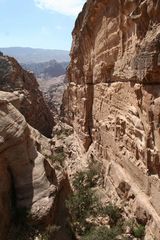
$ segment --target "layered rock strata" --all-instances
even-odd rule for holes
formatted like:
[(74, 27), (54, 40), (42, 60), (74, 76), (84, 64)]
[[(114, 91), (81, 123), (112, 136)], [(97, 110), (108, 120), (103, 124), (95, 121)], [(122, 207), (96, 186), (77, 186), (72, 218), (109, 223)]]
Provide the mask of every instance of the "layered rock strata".
[[(37, 227), (51, 225), (59, 221), (59, 214), (65, 211), (64, 206), (60, 206), (57, 200), (61, 194), (64, 198), (69, 185), (67, 175), (61, 167), (57, 168), (51, 159), (54, 154), (54, 144), (51, 139), (45, 137), (42, 133), (47, 136), (51, 136), (53, 123), (53, 117), (44, 101), (42, 94), (39, 90), (37, 82), (33, 75), (23, 70), (17, 62), (12, 58), (0, 56), (0, 89), (4, 91), (0, 91), (0, 214), (1, 218), (0, 225), (0, 240), (6, 240), (10, 227), (15, 225), (19, 212), (25, 214), (29, 213), (29, 224)], [(12, 232), (8, 239), (14, 239)]]
[(130, 206), (130, 209), (138, 219), (137, 213), (139, 208), (147, 216), (148, 224), (146, 239), (153, 239), (160, 236), (159, 230), (160, 222), (160, 206), (159, 202), (160, 196), (160, 120), (160, 39), (160, 2), (155, 0), (132, 0), (119, 1), (115, 0), (88, 0), (78, 18), (73, 31), (73, 41), (71, 53), (71, 61), (68, 72), (69, 86), (64, 95), (65, 108), (63, 105), (63, 113), (66, 119), (74, 128), (86, 151), (93, 146), (95, 151), (102, 159), (106, 168), (105, 179), (106, 188), (111, 196), (113, 192)]
[(33, 223), (53, 224), (56, 219), (54, 215), (55, 210), (57, 211), (57, 198), (67, 182), (66, 176), (62, 170), (56, 170), (50, 162), (49, 159), (52, 154), (52, 148), (50, 140), (41, 134), (27, 123), (23, 115), (17, 110), (16, 106), (20, 104), (20, 99), (13, 93), (0, 92), (0, 180), (0, 217), (4, 220), (0, 222), (0, 239), (6, 239), (7, 233), (13, 216), (12, 214), (20, 209), (27, 209), (30, 213)]
[(26, 120), (30, 125), (38, 130), (47, 137), (51, 137), (52, 130), (54, 123), (53, 117), (49, 110), (49, 109), (44, 100), (41, 92), (38, 87), (39, 87), (35, 77), (32, 73), (26, 71), (19, 65), (15, 59), (10, 57), (4, 56), (0, 56), (0, 90), (8, 92), (15, 92), (16, 95), (19, 96), (20, 101), (19, 108), (20, 112), (24, 115)]

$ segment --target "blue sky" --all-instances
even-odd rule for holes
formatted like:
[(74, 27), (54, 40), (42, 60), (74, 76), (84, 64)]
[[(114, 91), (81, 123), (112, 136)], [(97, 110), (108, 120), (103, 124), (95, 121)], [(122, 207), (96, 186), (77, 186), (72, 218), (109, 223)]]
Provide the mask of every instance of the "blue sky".
[(51, 49), (64, 49), (69, 50), (71, 46), (71, 34), (77, 14), (81, 9), (86, 0), (0, 0), (0, 47), (11, 47), (15, 46), (26, 47), (42, 48)]

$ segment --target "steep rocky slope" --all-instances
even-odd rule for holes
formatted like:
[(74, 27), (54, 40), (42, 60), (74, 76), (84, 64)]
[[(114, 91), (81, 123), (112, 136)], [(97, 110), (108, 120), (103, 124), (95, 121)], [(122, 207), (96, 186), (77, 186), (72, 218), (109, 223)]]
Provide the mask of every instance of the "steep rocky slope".
[[(52, 160), (55, 153), (55, 142), (41, 134), (43, 133), (47, 135), (52, 132), (53, 118), (44, 101), (41, 93), (38, 89), (38, 85), (33, 75), (28, 73), (21, 68), (13, 58), (0, 56), (0, 89), (4, 91), (0, 91), (0, 214), (1, 218), (0, 225), (0, 239), (3, 240), (28, 239), (34, 239), (37, 232), (42, 230), (47, 226), (56, 224), (61, 225), (65, 225), (65, 216), (66, 212), (64, 204), (66, 195), (70, 191), (68, 179), (66, 173), (58, 162)], [(65, 239), (69, 239), (64, 229), (61, 233)]]
[(62, 103), (63, 94), (67, 84), (66, 75), (63, 75), (61, 76), (49, 79), (46, 81), (43, 79), (37, 79), (38, 82), (40, 86), (41, 92), (42, 90), (45, 99), (49, 106), (51, 111), (54, 113), (57, 111), (59, 113), (60, 111), (60, 107)]
[(19, 108), (20, 112), (24, 115), (26, 120), (30, 125), (38, 130), (47, 137), (51, 137), (52, 130), (54, 123), (53, 117), (49, 110), (49, 109), (44, 100), (41, 92), (40, 92), (38, 84), (33, 74), (26, 71), (20, 66), (14, 58), (4, 56), (0, 56), (0, 90), (10, 92), (14, 92), (20, 100), (19, 104)]
[[(30, 224), (41, 226), (41, 225), (54, 224), (57, 220), (59, 211), (57, 198), (59, 198), (59, 194), (64, 193), (63, 188), (67, 191), (67, 179), (64, 171), (60, 168), (56, 170), (55, 165), (50, 160), (53, 148), (49, 139), (40, 134), (39, 132), (28, 125), (23, 116), (16, 108), (19, 100), (14, 94), (8, 93), (0, 92), (0, 174), (1, 178), (0, 185), (0, 215), (3, 220), (0, 224), (0, 240), (6, 239), (6, 238), (10, 224), (16, 222), (17, 215), (20, 211), (21, 222), (22, 221), (26, 210), (29, 214), (29, 219), (25, 221), (31, 221)], [(18, 239), (12, 234), (10, 239)], [(26, 234), (24, 231), (24, 240)], [(61, 212), (63, 208), (61, 204)], [(31, 230), (29, 230), (29, 234), (31, 234)]]
[(64, 95), (64, 101), (63, 112), (66, 121), (73, 125), (80, 141), (83, 145), (85, 152), (89, 149), (94, 149), (94, 153), (102, 160), (106, 170), (104, 176), (106, 189), (111, 199), (118, 198), (125, 201), (128, 212), (128, 216), (132, 213), (138, 218), (141, 213), (147, 217), (146, 239), (160, 238), (160, 206), (159, 202), (160, 196), (160, 134), (159, 130), (160, 122), (160, 16), (160, 2), (155, 0), (127, 0), (123, 1), (111, 0), (88, 0), (77, 20), (73, 32), (73, 41), (71, 53), (71, 61), (68, 72), (69, 86)]

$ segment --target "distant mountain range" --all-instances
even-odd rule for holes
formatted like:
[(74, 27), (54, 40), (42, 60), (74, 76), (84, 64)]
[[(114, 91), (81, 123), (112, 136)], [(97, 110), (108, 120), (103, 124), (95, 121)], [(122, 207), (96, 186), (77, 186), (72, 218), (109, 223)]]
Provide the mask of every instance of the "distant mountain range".
[(63, 50), (57, 50), (32, 48), (18, 47), (10, 47), (8, 48), (0, 48), (0, 51), (3, 52), (4, 55), (8, 55), (13, 57), (17, 59), (19, 63), (23, 63), (27, 64), (36, 63), (47, 62), (54, 59), (58, 62), (70, 62), (69, 51)]
[(66, 73), (66, 68), (68, 64), (68, 62), (60, 62), (62, 63), (55, 61), (57, 60), (51, 60), (51, 61), (40, 63), (31, 63), (25, 64), (23, 63), (21, 64), (24, 69), (30, 71), (32, 71), (38, 79), (39, 78), (45, 80), (55, 77), (57, 77)]

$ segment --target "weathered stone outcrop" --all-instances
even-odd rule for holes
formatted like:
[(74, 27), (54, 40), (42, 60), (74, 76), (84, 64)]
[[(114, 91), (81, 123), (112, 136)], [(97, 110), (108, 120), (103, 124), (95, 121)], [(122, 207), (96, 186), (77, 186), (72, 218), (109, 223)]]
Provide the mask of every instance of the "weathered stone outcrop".
[[(29, 213), (29, 219), (26, 218), (26, 222), (29, 221), (30, 226), (45, 226), (54, 224), (58, 221), (60, 225), (59, 214), (63, 214), (64, 208), (64, 202), (61, 206), (57, 200), (61, 194), (65, 198), (66, 192), (69, 186), (67, 175), (60, 166), (56, 168), (55, 163), (51, 160), (54, 153), (54, 144), (51, 140), (43, 135), (51, 136), (53, 125), (54, 123), (52, 114), (44, 101), (42, 94), (38, 88), (38, 84), (33, 74), (24, 71), (18, 63), (12, 58), (0, 56), (0, 143), (0, 214), (1, 218), (0, 227), (0, 240), (8, 240), (7, 236), (10, 228), (12, 226), (9, 237), (9, 239), (15, 239), (14, 230), (16, 227), (16, 219), (20, 211), (24, 214)], [(23, 233), (27, 235), (32, 233)], [(65, 215), (63, 220), (65, 222)]]
[(42, 79), (38, 79), (38, 81), (40, 88), (43, 93), (44, 98), (53, 114), (55, 121), (55, 116), (58, 116), (58, 114), (60, 111), (60, 107), (62, 103), (63, 94), (66, 87), (66, 77), (67, 76), (63, 75), (61, 76), (46, 80)]
[(14, 93), (0, 92), (0, 214), (1, 218), (0, 227), (0, 239), (5, 240), (13, 215), (11, 215), (19, 209), (27, 209), (32, 217), (33, 223), (39, 223), (52, 224), (56, 219), (55, 214), (55, 207), (57, 210), (57, 197), (65, 186), (65, 182), (67, 182), (66, 176), (62, 170), (55, 170), (53, 166), (50, 163), (49, 158), (52, 154), (51, 147), (51, 143), (49, 139), (45, 137), (27, 123), (24, 117), (17, 109), (21, 101)]
[(0, 56), (0, 91), (14, 92), (19, 97), (20, 101), (19, 108), (20, 112), (24, 115), (26, 120), (30, 125), (38, 130), (47, 137), (51, 137), (52, 130), (54, 123), (53, 117), (49, 109), (44, 100), (41, 92), (38, 87), (39, 87), (36, 79), (33, 74), (24, 70), (17, 62), (14, 58), (4, 56)]
[(64, 96), (65, 108), (63, 105), (63, 111), (66, 119), (74, 128), (86, 151), (92, 146), (95, 151), (103, 160), (106, 169), (105, 180), (106, 188), (109, 194), (113, 192), (119, 197), (126, 200), (136, 218), (139, 207), (148, 217), (148, 225), (146, 239), (153, 239), (156, 235), (159, 240), (160, 212), (160, 110), (160, 13), (160, 1), (152, 0), (123, 0), (88, 0), (78, 18), (73, 31), (73, 41), (71, 53), (71, 61), (68, 72), (69, 86), (67, 91)]

